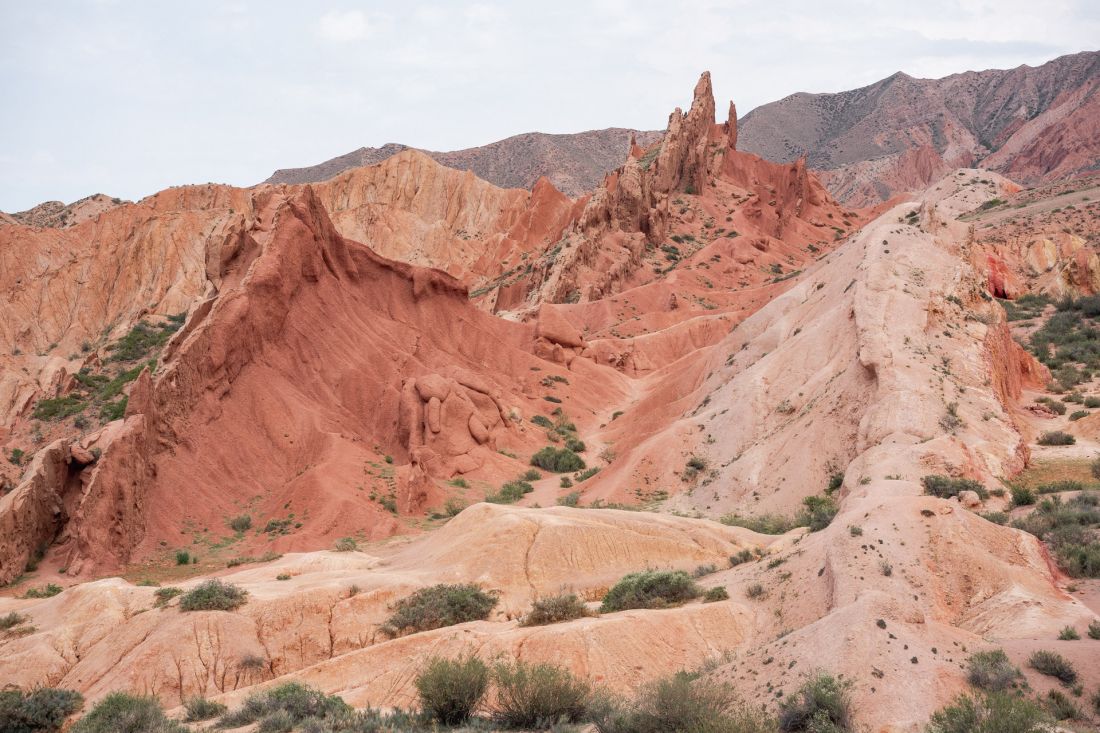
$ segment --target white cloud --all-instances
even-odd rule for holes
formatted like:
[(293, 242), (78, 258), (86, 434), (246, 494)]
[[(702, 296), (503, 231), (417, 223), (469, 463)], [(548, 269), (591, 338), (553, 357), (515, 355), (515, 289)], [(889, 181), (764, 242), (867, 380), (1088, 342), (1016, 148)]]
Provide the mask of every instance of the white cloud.
[(342, 43), (363, 40), (369, 36), (371, 29), (366, 13), (360, 10), (349, 10), (345, 11), (331, 11), (324, 14), (320, 19), (318, 25), (318, 31), (323, 39)]

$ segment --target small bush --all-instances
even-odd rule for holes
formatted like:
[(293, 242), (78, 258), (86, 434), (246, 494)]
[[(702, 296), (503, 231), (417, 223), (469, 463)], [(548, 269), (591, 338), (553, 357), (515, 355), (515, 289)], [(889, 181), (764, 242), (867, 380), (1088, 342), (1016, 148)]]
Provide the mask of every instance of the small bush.
[(604, 693), (597, 694), (589, 705), (589, 716), (599, 733), (773, 733), (776, 724), (764, 715), (741, 703), (726, 684), (703, 679), (693, 674), (681, 672), (642, 686), (632, 701)]
[(13, 611), (4, 616), (0, 616), (0, 631), (4, 631), (9, 630), (23, 623), (28, 620), (28, 618)]
[(232, 611), (246, 603), (248, 593), (237, 586), (217, 579), (212, 579), (204, 582), (182, 595), (179, 606), (180, 610), (185, 612), (209, 610)]
[(775, 514), (768, 514), (751, 517), (744, 517), (734, 514), (727, 514), (720, 518), (721, 523), (731, 526), (739, 526), (758, 533), (774, 535), (783, 534), (800, 525), (790, 518)]
[(557, 449), (552, 446), (546, 446), (534, 454), (531, 459), (531, 464), (548, 471), (559, 473), (572, 472), (585, 469), (586, 465), (582, 458), (568, 448)]
[(1087, 410), (1077, 410), (1070, 414), (1068, 419), (1071, 421), (1076, 421), (1088, 416), (1091, 413)]
[(1056, 678), (1065, 684), (1073, 684), (1077, 679), (1077, 672), (1071, 663), (1059, 654), (1045, 650), (1041, 650), (1033, 653), (1029, 659), (1029, 665), (1042, 674)]
[(526, 627), (547, 625), (571, 620), (591, 615), (588, 609), (576, 594), (569, 593), (537, 599), (533, 602), (532, 609), (522, 620), (520, 625)]
[(572, 480), (567, 476), (561, 476), (559, 484), (561, 488), (572, 488), (574, 484)]
[(520, 478), (525, 481), (536, 481), (542, 479), (542, 474), (538, 471), (534, 469), (529, 469), (522, 474)]
[(747, 548), (740, 551), (735, 555), (731, 555), (729, 559), (730, 565), (732, 567), (754, 560), (756, 558), (756, 554), (750, 549)]
[(1047, 398), (1041, 398), (1036, 402), (1044, 405), (1048, 409), (1058, 415), (1063, 415), (1067, 412), (1067, 408), (1064, 403)]
[(838, 733), (851, 730), (850, 696), (848, 683), (839, 681), (831, 675), (819, 673), (803, 683), (793, 696), (781, 702), (779, 714), (779, 729), (785, 733), (803, 732), (811, 733), (836, 731)]
[(601, 606), (601, 612), (606, 613), (636, 608), (662, 608), (683, 603), (700, 596), (700, 590), (693, 580), (684, 571), (645, 571), (626, 575), (606, 594)]
[(192, 559), (188, 550), (178, 550), (175, 554), (175, 560), (177, 565), (182, 566), (191, 564)]
[(531, 418), (531, 422), (538, 426), (548, 429), (553, 428), (553, 424), (550, 419), (543, 415), (536, 415)]
[(155, 605), (159, 607), (165, 605), (172, 599), (183, 594), (183, 590), (176, 587), (162, 587), (154, 591), (155, 601)]
[(528, 664), (517, 660), (511, 663), (500, 663), (493, 668), (493, 679), (496, 684), (496, 694), (493, 706), (493, 717), (499, 724), (511, 728), (539, 728), (559, 723), (574, 723), (582, 721), (585, 716), (591, 691), (588, 683), (577, 678), (566, 668), (548, 664)]
[(1096, 396), (1088, 396), (1084, 398), (1083, 405), (1087, 408), (1100, 408), (1100, 397)]
[(1058, 690), (1049, 690), (1046, 697), (1045, 702), (1047, 709), (1055, 720), (1076, 720), (1082, 717), (1081, 712), (1077, 707), (1065, 694)]
[(23, 597), (26, 599), (41, 599), (53, 597), (63, 592), (63, 588), (55, 583), (50, 583), (45, 586), (37, 588), (31, 588), (27, 590)]
[(1100, 640), (1100, 621), (1092, 621), (1089, 625), (1088, 630), (1088, 634), (1089, 638), (1094, 639)]
[(701, 471), (706, 469), (708, 464), (705, 458), (700, 456), (692, 455), (686, 463), (686, 468), (692, 469), (696, 471)]
[(834, 499), (828, 496), (808, 496), (803, 499), (803, 508), (796, 520), (797, 524), (801, 526), (807, 526), (811, 532), (819, 531), (827, 527), (838, 512), (839, 508)]
[(68, 689), (40, 688), (33, 691), (24, 693), (17, 689), (6, 689), (0, 692), (0, 733), (52, 733), (59, 731), (66, 718), (79, 710), (83, 703), (83, 696), (79, 693)]
[(259, 721), (257, 733), (273, 733), (292, 730), (298, 725), (307, 721), (313, 722), (337, 720), (351, 713), (352, 709), (339, 696), (326, 696), (322, 692), (298, 683), (286, 683), (254, 694), (246, 699), (241, 708), (222, 715), (217, 724), (217, 728), (237, 728)]
[(463, 659), (450, 660), (439, 658), (431, 659), (424, 670), (415, 681), (422, 709), (434, 719), (445, 725), (454, 725), (464, 723), (475, 712), (485, 696), (489, 685), (490, 674), (487, 666), (477, 657), (471, 656)]
[(1022, 675), (1019, 669), (1012, 665), (1004, 651), (1000, 649), (974, 653), (968, 661), (967, 678), (970, 684), (986, 692), (998, 692), (1003, 691), (1013, 686)]
[(241, 515), (231, 519), (228, 524), (231, 529), (236, 532), (242, 533), (248, 530), (252, 527), (252, 519), (250, 515)]
[(418, 590), (397, 602), (393, 608), (393, 612), (382, 629), (393, 636), (409, 633), (415, 633), (487, 618), (497, 603), (497, 598), (472, 584), (452, 585), (440, 584)]
[(974, 491), (983, 500), (988, 499), (988, 492), (982, 484), (976, 480), (963, 478), (955, 478), (939, 475), (927, 475), (922, 478), (922, 484), (925, 489), (926, 493), (941, 498), (951, 498), (966, 490)]
[(926, 730), (929, 733), (1045, 733), (1049, 731), (1048, 718), (1041, 708), (1029, 699), (1002, 692), (995, 692), (978, 697), (960, 696), (951, 704), (934, 713)]
[(580, 492), (575, 491), (557, 499), (557, 504), (561, 506), (572, 507), (577, 507), (580, 499)]
[(177, 722), (166, 717), (156, 697), (142, 697), (119, 692), (115, 692), (108, 695), (95, 705), (91, 711), (83, 717), (70, 729), (70, 733), (188, 733), (188, 729)]
[(1074, 627), (1067, 625), (1060, 632), (1058, 638), (1060, 640), (1080, 640), (1080, 635)]
[(1036, 495), (1034, 491), (1026, 487), (1011, 484), (1010, 489), (1012, 504), (1015, 506), (1033, 505), (1036, 501)]
[(334, 551), (339, 552), (347, 552), (356, 551), (358, 548), (356, 540), (349, 537), (345, 537), (337, 540), (334, 546)]
[(224, 704), (208, 700), (202, 697), (193, 697), (188, 699), (184, 702), (184, 706), (186, 713), (185, 722), (194, 722), (208, 720), (222, 715), (227, 712), (227, 708)]
[(703, 601), (707, 603), (728, 600), (729, 598), (729, 594), (726, 588), (722, 586), (717, 586), (707, 590), (703, 597)]
[(746, 588), (746, 596), (751, 599), (759, 598), (763, 596), (765, 591), (763, 585), (759, 583), (754, 583)]
[(1073, 445), (1076, 441), (1075, 437), (1062, 431), (1049, 431), (1044, 433), (1038, 438), (1037, 443), (1043, 446), (1060, 446)]
[(507, 504), (513, 503), (519, 500), (525, 495), (532, 492), (534, 489), (530, 483), (522, 480), (506, 482), (496, 494), (486, 495), (485, 500), (490, 503)]

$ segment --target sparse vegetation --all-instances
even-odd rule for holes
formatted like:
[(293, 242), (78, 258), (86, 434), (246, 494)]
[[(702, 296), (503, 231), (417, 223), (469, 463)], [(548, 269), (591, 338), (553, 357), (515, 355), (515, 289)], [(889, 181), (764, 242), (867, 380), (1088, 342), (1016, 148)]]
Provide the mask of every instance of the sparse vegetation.
[(661, 608), (681, 604), (699, 596), (701, 591), (688, 574), (683, 571), (666, 571), (650, 570), (626, 575), (608, 591), (601, 605), (601, 612), (607, 613), (635, 608)]
[(180, 610), (185, 612), (214, 610), (221, 611), (232, 611), (246, 603), (248, 592), (233, 584), (224, 582), (218, 579), (211, 579), (204, 582), (182, 595), (179, 604)]
[(1038, 444), (1044, 446), (1064, 446), (1076, 444), (1076, 437), (1062, 431), (1048, 431), (1041, 434), (1037, 440)]
[(224, 704), (209, 700), (203, 697), (193, 697), (188, 699), (184, 702), (184, 706), (186, 713), (185, 722), (195, 722), (209, 720), (224, 714), (228, 710)]
[(0, 733), (54, 733), (60, 730), (66, 718), (80, 709), (83, 703), (82, 694), (72, 690), (44, 687), (24, 693), (18, 689), (5, 689), (0, 692)]
[(1059, 654), (1045, 650), (1040, 650), (1033, 653), (1029, 659), (1029, 666), (1042, 674), (1053, 677), (1065, 684), (1074, 684), (1077, 679), (1077, 672), (1071, 663)]
[(47, 585), (40, 587), (27, 589), (23, 597), (27, 599), (43, 599), (55, 596), (63, 592), (63, 588), (59, 585), (52, 583), (48, 583)]
[(519, 661), (501, 662), (493, 667), (492, 677), (496, 690), (493, 706), (493, 719), (506, 728), (542, 728), (557, 724), (581, 722), (586, 716), (591, 690), (587, 682), (579, 679), (565, 668), (549, 664), (529, 664)]
[(967, 678), (970, 684), (986, 692), (1000, 692), (1013, 686), (1022, 675), (1019, 669), (1012, 665), (1004, 651), (1000, 649), (978, 652), (972, 655), (968, 661), (967, 672)]
[(989, 493), (981, 483), (972, 479), (956, 478), (940, 475), (926, 475), (921, 479), (926, 493), (941, 498), (949, 498), (957, 496), (963, 491), (973, 491), (983, 500), (988, 499)]
[(589, 716), (599, 733), (773, 733), (776, 724), (762, 713), (742, 703), (727, 684), (704, 679), (697, 674), (679, 672), (673, 675), (642, 686), (631, 700), (605, 693), (597, 694), (589, 706)]
[[(294, 730), (327, 731), (350, 731), (362, 729), (331, 724), (341, 722), (352, 722), (358, 717), (342, 699), (336, 696), (328, 696), (310, 687), (297, 683), (286, 683), (250, 695), (240, 708), (221, 715), (216, 728), (236, 728), (259, 722), (257, 733), (282, 733)], [(330, 727), (313, 727), (326, 722)], [(366, 730), (385, 730), (377, 728), (362, 728)]]
[(817, 673), (802, 684), (795, 694), (783, 701), (780, 706), (779, 717), (779, 730), (785, 733), (842, 733), (852, 730), (849, 685), (826, 673)]
[(348, 537), (344, 537), (337, 540), (334, 545), (334, 551), (339, 552), (349, 552), (356, 551), (358, 548), (357, 542), (354, 538)]
[(555, 448), (551, 446), (546, 446), (534, 454), (531, 459), (531, 464), (545, 470), (557, 473), (573, 472), (585, 469), (586, 465), (583, 459), (572, 450), (568, 448)]
[(465, 658), (452, 660), (440, 658), (431, 659), (422, 673), (416, 677), (415, 683), (422, 709), (434, 719), (445, 725), (456, 725), (466, 722), (481, 704), (489, 687), (490, 673), (484, 662), (473, 655)]
[(591, 615), (588, 609), (576, 594), (569, 593), (537, 599), (533, 602), (531, 610), (522, 619), (520, 625), (526, 627), (547, 625), (571, 620)]
[(167, 604), (170, 600), (183, 594), (183, 590), (176, 587), (162, 587), (154, 591), (155, 605), (159, 607)]
[(188, 729), (179, 723), (167, 718), (158, 700), (154, 697), (145, 697), (118, 692), (108, 695), (98, 702), (90, 712), (82, 718), (70, 729), (70, 733), (188, 733)]
[(1003, 692), (996, 692), (974, 697), (963, 695), (956, 698), (954, 702), (934, 713), (925, 733), (1046, 733), (1050, 730), (1047, 724), (1049, 719), (1039, 706), (1030, 700)]
[(440, 584), (418, 590), (397, 602), (392, 608), (394, 612), (383, 627), (383, 631), (393, 636), (419, 632), (487, 618), (497, 603), (497, 597), (472, 584), (452, 585)]
[(500, 490), (495, 494), (486, 495), (485, 501), (492, 503), (505, 504), (515, 503), (528, 493), (531, 493), (534, 489), (531, 484), (523, 480), (509, 481), (502, 485)]
[(242, 533), (248, 531), (252, 526), (252, 519), (250, 515), (241, 515), (228, 520), (229, 527), (235, 532)]
[(1080, 493), (1064, 503), (1059, 496), (1044, 498), (1030, 514), (1014, 522), (1013, 526), (1035, 535), (1048, 544), (1062, 569), (1068, 574), (1075, 577), (1100, 577), (1100, 541), (1096, 534), (1096, 529), (1100, 524), (1100, 494), (1093, 492)]

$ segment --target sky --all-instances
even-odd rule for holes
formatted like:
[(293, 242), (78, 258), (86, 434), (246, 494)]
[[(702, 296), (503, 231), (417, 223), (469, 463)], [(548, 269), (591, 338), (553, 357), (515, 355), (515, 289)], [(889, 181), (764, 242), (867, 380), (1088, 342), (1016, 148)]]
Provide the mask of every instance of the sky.
[(397, 142), (433, 150), (452, 150), (484, 144), (522, 132), (573, 132), (614, 126), (662, 130), (673, 107), (687, 107), (699, 72), (710, 69), (720, 112), (734, 99), (740, 113), (798, 91), (827, 92), (861, 87), (900, 70), (917, 77), (937, 77), (966, 70), (1036, 65), (1066, 53), (1098, 49), (1100, 5), (1096, 0), (962, 0), (710, 1), (597, 0), (538, 2), (337, 2), (104, 0), (0, 1), (0, 211), (20, 211), (46, 200), (70, 201), (98, 192), (135, 200), (172, 185), (215, 182), (246, 186), (258, 183), (278, 168), (308, 166), (361, 147)]

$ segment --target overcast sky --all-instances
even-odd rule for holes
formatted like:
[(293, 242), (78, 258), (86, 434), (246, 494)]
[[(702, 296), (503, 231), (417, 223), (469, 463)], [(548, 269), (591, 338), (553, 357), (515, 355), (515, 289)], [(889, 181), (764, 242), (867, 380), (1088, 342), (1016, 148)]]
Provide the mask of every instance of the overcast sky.
[(1100, 38), (1100, 2), (1090, 0), (965, 0), (794, 2), (775, 0), (660, 2), (603, 0), (524, 2), (203, 2), (113, 1), (61, 2), (0, 0), (0, 210), (18, 211), (50, 198), (68, 202), (97, 191), (134, 200), (174, 184), (214, 181), (242, 185), (256, 184), (277, 168), (310, 165), (363, 146), (397, 142), (440, 151), (475, 146), (525, 131), (572, 132), (611, 126), (661, 129), (672, 107), (687, 105), (699, 71), (711, 69), (720, 112), (732, 97), (740, 112), (798, 91), (837, 91), (862, 86), (900, 70), (919, 77), (936, 77), (964, 70), (1036, 65), (1065, 53), (1096, 49)]

